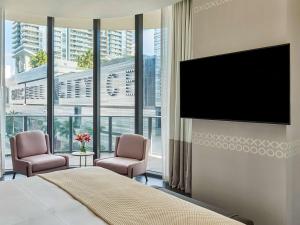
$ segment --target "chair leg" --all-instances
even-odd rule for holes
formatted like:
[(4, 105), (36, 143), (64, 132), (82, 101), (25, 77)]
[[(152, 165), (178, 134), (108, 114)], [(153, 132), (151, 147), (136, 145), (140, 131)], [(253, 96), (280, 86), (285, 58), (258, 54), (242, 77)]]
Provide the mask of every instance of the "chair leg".
[(132, 167), (131, 178), (132, 180), (133, 177), (133, 169)]
[(15, 171), (13, 174), (13, 178), (11, 179), (15, 179), (16, 173)]
[(144, 174), (146, 181), (147, 183), (148, 181), (147, 173), (144, 173)]

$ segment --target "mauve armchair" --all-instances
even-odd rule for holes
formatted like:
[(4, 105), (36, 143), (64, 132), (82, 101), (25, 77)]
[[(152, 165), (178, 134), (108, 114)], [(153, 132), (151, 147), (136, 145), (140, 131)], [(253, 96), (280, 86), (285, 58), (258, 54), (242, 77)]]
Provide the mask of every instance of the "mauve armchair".
[(49, 172), (66, 169), (69, 167), (69, 158), (66, 156), (60, 156), (54, 155), (50, 153), (49, 140), (49, 136), (40, 131), (27, 131), (18, 134), (10, 139), (12, 160), (14, 174), (13, 179), (15, 178), (16, 172), (27, 176), (28, 177), (33, 176), (37, 174)]
[(126, 134), (116, 138), (115, 156), (111, 158), (97, 159), (94, 161), (94, 165), (108, 169), (120, 174), (133, 178), (135, 176), (144, 175), (147, 182), (148, 180), (146, 172), (147, 167), (148, 155), (150, 147), (150, 141), (142, 136), (134, 134)]

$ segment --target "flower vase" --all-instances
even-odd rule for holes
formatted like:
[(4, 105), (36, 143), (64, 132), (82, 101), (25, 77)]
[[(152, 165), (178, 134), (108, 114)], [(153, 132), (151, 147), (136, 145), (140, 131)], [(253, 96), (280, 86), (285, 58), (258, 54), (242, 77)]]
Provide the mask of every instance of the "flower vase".
[(86, 149), (85, 142), (82, 142), (80, 148), (80, 152), (82, 153), (86, 153)]

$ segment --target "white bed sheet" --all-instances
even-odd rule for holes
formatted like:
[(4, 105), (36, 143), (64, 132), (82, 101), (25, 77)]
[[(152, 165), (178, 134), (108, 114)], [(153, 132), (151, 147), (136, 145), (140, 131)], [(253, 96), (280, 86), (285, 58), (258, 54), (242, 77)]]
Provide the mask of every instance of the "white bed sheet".
[(0, 182), (0, 225), (106, 225), (106, 223), (94, 214), (87, 208), (79, 202), (74, 199), (67, 193), (56, 186), (38, 177), (34, 177), (30, 178), (12, 181)]

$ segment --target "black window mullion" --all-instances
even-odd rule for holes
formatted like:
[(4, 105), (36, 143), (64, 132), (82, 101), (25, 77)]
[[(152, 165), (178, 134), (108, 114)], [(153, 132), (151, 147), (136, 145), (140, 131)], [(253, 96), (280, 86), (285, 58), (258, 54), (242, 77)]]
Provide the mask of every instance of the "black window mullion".
[(143, 134), (143, 14), (137, 14), (139, 15), (135, 15), (135, 133), (138, 134)]
[(47, 132), (49, 136), (50, 143), (50, 150), (52, 154), (54, 151), (54, 145), (53, 147), (54, 141), (54, 130), (53, 132), (54, 126), (54, 122), (53, 124), (54, 118), (54, 17), (47, 17)]
[(93, 145), (94, 159), (100, 157), (100, 145), (100, 111), (100, 86), (101, 82), (100, 80), (101, 76), (100, 71), (100, 38), (101, 20), (99, 19), (94, 19), (93, 22)]

